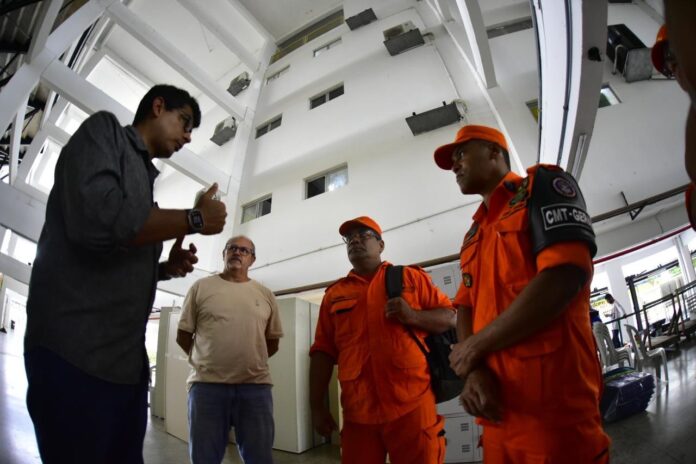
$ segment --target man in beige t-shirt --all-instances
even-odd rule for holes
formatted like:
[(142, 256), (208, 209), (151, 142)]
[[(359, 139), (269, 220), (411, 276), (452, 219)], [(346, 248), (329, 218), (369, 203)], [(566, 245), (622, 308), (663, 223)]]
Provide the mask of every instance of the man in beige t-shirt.
[(222, 461), (228, 440), (230, 427), (234, 427), (238, 450), (246, 464), (272, 464), (271, 452), (274, 436), (273, 408), (268, 358), (277, 352), (280, 338), (283, 334), (275, 298), (270, 290), (248, 277), (248, 269), (255, 260), (255, 246), (249, 238), (239, 235), (228, 240), (223, 253), (225, 267), (223, 273), (198, 280), (187, 294), (178, 328), (177, 342), (189, 356), (192, 372), (188, 379), (189, 453), (193, 464), (218, 464)]

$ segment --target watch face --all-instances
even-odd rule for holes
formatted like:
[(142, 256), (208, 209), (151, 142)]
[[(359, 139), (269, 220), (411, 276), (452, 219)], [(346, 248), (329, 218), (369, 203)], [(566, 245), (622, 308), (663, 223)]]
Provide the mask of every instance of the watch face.
[(200, 211), (198, 210), (191, 210), (189, 213), (189, 219), (191, 227), (195, 230), (200, 230), (203, 228), (204, 224), (202, 215)]

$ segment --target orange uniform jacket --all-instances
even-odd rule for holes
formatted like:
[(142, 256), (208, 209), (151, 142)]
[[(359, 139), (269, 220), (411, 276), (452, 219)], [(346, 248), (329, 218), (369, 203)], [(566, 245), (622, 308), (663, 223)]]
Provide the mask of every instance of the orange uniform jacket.
[[(486, 427), (483, 436), (503, 441), (512, 448), (548, 454), (549, 437), (560, 427), (571, 427), (575, 424), (589, 424), (590, 443), (585, 444), (589, 449), (605, 449), (609, 442), (601, 427), (598, 405), (602, 386), (602, 376), (589, 320), (589, 291), (593, 269), (588, 241), (556, 241), (534, 254), (529, 225), (528, 204), (539, 165), (529, 169), (525, 179), (511, 172), (507, 174), (490, 197), (488, 209), (483, 203), (473, 217), (474, 223), (465, 237), (460, 256), (463, 282), (454, 301), (455, 305), (471, 307), (473, 311), (473, 333), (478, 332), (501, 314), (537, 274), (546, 269), (569, 263), (586, 271), (587, 282), (565, 311), (545, 329), (514, 345), (486, 356), (486, 363), (499, 379), (505, 415), (500, 425), (480, 420)], [(577, 227), (591, 228), (589, 218), (572, 209), (562, 200), (541, 211), (546, 216), (543, 228), (565, 227), (563, 233)], [(555, 176), (552, 183), (558, 197), (573, 203), (573, 195), (579, 196), (574, 181), (560, 180), (560, 167), (543, 166)]]
[[(328, 287), (322, 302), (315, 338), (310, 354), (320, 350), (332, 357), (338, 363), (338, 378), (342, 388), (341, 401), (345, 421), (366, 424), (378, 424), (394, 420), (410, 412), (420, 405), (421, 401), (432, 400), (428, 367), (425, 357), (401, 322), (385, 318), (385, 307), (387, 299), (385, 284), (385, 269), (389, 263), (383, 262), (371, 280), (352, 272)], [(402, 297), (415, 311), (439, 308), (454, 309), (446, 295), (435, 286), (426, 272), (418, 268), (404, 267)], [(423, 340), (427, 334), (415, 328), (415, 333)]]

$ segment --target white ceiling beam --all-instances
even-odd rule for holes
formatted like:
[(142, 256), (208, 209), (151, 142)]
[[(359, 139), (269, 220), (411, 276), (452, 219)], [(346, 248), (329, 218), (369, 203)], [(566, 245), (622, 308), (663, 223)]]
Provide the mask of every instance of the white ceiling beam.
[(448, 22), (454, 19), (449, 8), (449, 4), (448, 0), (429, 0), (432, 1), (432, 5), (441, 16), (443, 21)]
[(275, 39), (269, 32), (258, 20), (254, 15), (250, 13), (244, 5), (238, 0), (227, 0), (233, 8), (263, 36), (266, 40), (271, 42), (275, 42)]
[(592, 2), (564, 2), (533, 0), (533, 13), (536, 18), (539, 46), (540, 79), (541, 85), (540, 105), (541, 115), (539, 127), (540, 133), (538, 162), (558, 164), (579, 179), (589, 146), (595, 120), (602, 81), (607, 35), (607, 0)]
[(29, 63), (42, 52), (45, 46), (56, 19), (60, 11), (63, 1), (61, 0), (46, 0), (41, 2), (38, 21), (35, 29), (32, 34), (28, 56)]
[(0, 253), (0, 273), (20, 282), (28, 286), (31, 274), (31, 267), (27, 263), (23, 263), (10, 256)]
[(207, 5), (197, 0), (178, 0), (178, 2), (194, 16), (232, 52), (254, 73), (259, 67), (259, 61), (234, 34), (233, 35)]
[(477, 72), (487, 88), (491, 88), (497, 86), (492, 57), (486, 29), (481, 10), (478, 0), (455, 0), (459, 10), (469, 43), (472, 55)]
[[(102, 110), (110, 111), (117, 117), (122, 125), (132, 124), (134, 114), (118, 102), (60, 62), (56, 61), (50, 65), (43, 76), (44, 82), (69, 101), (89, 114)], [(206, 160), (185, 148), (174, 154), (170, 159), (163, 161), (195, 180), (205, 185), (217, 182), (223, 194), (229, 182), (229, 175), (211, 164)]]
[(19, 154), (21, 146), (21, 139), (24, 126), (28, 98), (25, 98), (17, 111), (10, 134), (9, 158), (9, 184), (14, 184), (18, 174), (19, 158)]
[[(246, 106), (224, 89), (191, 60), (152, 27), (146, 23), (136, 14), (120, 2), (115, 2), (108, 6), (106, 11), (113, 20), (121, 27), (159, 56), (173, 68), (208, 96), (227, 112), (241, 119), (246, 117)], [(112, 0), (98, 0), (106, 3)]]
[[(22, 65), (0, 92), (0, 132), (4, 132), (23, 103), (37, 84), (43, 71), (65, 51), (103, 12), (105, 7), (100, 5), (96, 0), (90, 0), (66, 20), (54, 31), (50, 35), (43, 50), (37, 54), (30, 64), (26, 63)], [(107, 3), (116, 0), (101, 0)]]

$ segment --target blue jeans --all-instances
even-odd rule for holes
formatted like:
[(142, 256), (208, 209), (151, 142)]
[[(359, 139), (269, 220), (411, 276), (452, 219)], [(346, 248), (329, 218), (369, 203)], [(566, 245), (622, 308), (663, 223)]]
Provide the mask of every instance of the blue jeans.
[(147, 391), (149, 371), (145, 363), (140, 383), (132, 385), (114, 384), (87, 374), (48, 349), (38, 347), (25, 354), (25, 367), (28, 380), (27, 405), (34, 426), (42, 462), (46, 464), (60, 464), (67, 463), (134, 464), (143, 463), (142, 452), (147, 420)]
[(218, 464), (222, 461), (228, 441), (230, 427), (234, 427), (238, 450), (245, 464), (272, 464), (272, 448), (274, 437), (273, 404), (270, 385), (262, 384), (222, 384), (194, 382), (188, 394), (189, 435), (189, 454), (193, 464)]

